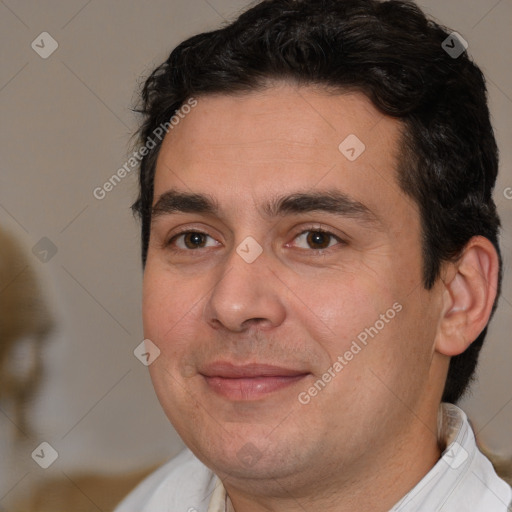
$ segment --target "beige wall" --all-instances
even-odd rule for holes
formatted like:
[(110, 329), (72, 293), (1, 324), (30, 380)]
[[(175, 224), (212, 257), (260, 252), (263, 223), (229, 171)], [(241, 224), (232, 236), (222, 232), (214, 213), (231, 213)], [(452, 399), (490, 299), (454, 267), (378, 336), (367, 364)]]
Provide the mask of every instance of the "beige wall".
[[(180, 40), (199, 31), (211, 29), (246, 5), (247, 1), (207, 0), (100, 1), (72, 0), (6, 0), (0, 4), (0, 22), (2, 31), (0, 94), (2, 129), (1, 133), (0, 224), (8, 228), (30, 249), (44, 236), (52, 241), (58, 252), (45, 264), (34, 258), (59, 325), (44, 355), (46, 379), (34, 406), (35, 433), (15, 446), (11, 444), (12, 412), (6, 404), (0, 411), (0, 510), (13, 494), (8, 490), (22, 491), (43, 475), (93, 468), (115, 471), (140, 467), (176, 453), (181, 445), (155, 399), (147, 371), (131, 353), (142, 339), (140, 312), (141, 279), (138, 227), (128, 210), (136, 192), (136, 175), (129, 175), (101, 201), (93, 197), (93, 188), (100, 186), (126, 162), (129, 138), (135, 127), (135, 116), (130, 112), (138, 78), (160, 62)], [(495, 193), (504, 224), (502, 239), (506, 273), (503, 296), (482, 357), (478, 383), (464, 404), (483, 440), (493, 448), (512, 455), (512, 376), (511, 367), (512, 297), (512, 199), (505, 198), (506, 187), (512, 187), (511, 156), (512, 82), (510, 67), (512, 3), (508, 0), (421, 0), (422, 7), (462, 34), (469, 43), (469, 50), (488, 77), (491, 108), (501, 152), (501, 174)], [(48, 441), (59, 453), (59, 460), (45, 472), (29, 456), (40, 441)], [(43, 31), (50, 33), (60, 46), (48, 59), (42, 59), (31, 47), (31, 42)]]

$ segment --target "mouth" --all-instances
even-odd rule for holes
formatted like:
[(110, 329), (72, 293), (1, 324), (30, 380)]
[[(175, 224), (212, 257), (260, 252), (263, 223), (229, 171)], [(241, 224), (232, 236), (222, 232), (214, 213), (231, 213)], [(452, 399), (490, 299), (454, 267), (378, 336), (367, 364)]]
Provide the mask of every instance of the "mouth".
[(287, 368), (272, 365), (260, 364), (236, 365), (226, 362), (218, 362), (207, 366), (201, 372), (209, 388), (217, 394), (234, 401), (248, 401), (261, 399), (270, 394), (275, 393), (296, 384), (307, 376), (309, 372), (303, 370)]

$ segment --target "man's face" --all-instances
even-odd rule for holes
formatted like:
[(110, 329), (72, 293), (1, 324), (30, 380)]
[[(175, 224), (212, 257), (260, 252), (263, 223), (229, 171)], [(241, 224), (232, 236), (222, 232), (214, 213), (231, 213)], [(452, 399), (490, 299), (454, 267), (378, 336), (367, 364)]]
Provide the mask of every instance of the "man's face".
[(428, 291), (423, 288), (420, 223), (417, 207), (399, 188), (396, 175), (400, 122), (379, 114), (367, 98), (359, 94), (332, 94), (311, 88), (279, 84), (264, 91), (235, 96), (207, 96), (198, 98), (198, 105), (166, 136), (157, 163), (153, 204), (155, 208), (144, 278), (144, 333), (162, 352), (149, 369), (162, 407), (187, 445), (210, 467), (235, 479), (291, 478), (304, 482), (332, 476), (334, 468), (361, 466), (400, 446), (406, 437), (433, 437), (435, 408), (443, 383), (432, 383), (436, 325), (440, 313), (438, 288)]

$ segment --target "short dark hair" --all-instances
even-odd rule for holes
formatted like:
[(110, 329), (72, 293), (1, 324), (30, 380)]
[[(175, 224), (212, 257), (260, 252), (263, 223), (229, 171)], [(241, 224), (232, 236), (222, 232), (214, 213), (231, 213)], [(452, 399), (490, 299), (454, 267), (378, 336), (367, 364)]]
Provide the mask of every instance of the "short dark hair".
[[(427, 17), (415, 4), (409, 1), (345, 0), (263, 0), (221, 29), (196, 35), (178, 45), (166, 61), (155, 69), (144, 84), (139, 111), (144, 116), (138, 136), (144, 144), (159, 126), (168, 121), (188, 99), (214, 93), (236, 94), (264, 89), (272, 81), (281, 80), (301, 85), (320, 85), (342, 91), (358, 91), (364, 93), (379, 111), (402, 121), (403, 131), (397, 180), (402, 190), (417, 203), (421, 216), (424, 286), (429, 290), (439, 277), (442, 262), (456, 259), (472, 236), (480, 235), (489, 239), (497, 250), (500, 261), (499, 283), (501, 283), (501, 259), (498, 242), (500, 222), (492, 196), (498, 169), (498, 154), (487, 105), (485, 80), (480, 70), (464, 51), (457, 58), (442, 47), (459, 44), (450, 31)], [(455, 403), (460, 399), (472, 380), (487, 326), (465, 352), (452, 358), (442, 400)], [(142, 220), (142, 260), (145, 265), (149, 240), (155, 168), (161, 140), (142, 159), (140, 167), (140, 194), (132, 207)]]

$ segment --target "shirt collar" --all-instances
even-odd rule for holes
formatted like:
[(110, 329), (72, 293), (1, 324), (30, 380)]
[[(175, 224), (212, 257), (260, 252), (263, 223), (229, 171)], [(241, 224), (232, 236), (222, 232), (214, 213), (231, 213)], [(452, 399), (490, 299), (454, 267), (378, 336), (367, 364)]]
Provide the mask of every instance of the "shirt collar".
[(419, 483), (394, 506), (390, 512), (410, 512), (415, 511), (419, 508), (427, 510), (438, 510), (449, 497), (453, 490), (465, 476), (477, 452), (475, 439), (465, 413), (454, 404), (442, 403), (440, 407), (438, 419), (438, 445), (444, 448), (441, 457), (435, 465)]
[(235, 512), (231, 502), (221, 481), (217, 476), (216, 478), (215, 489), (211, 497), (209, 505), (208, 512)]

